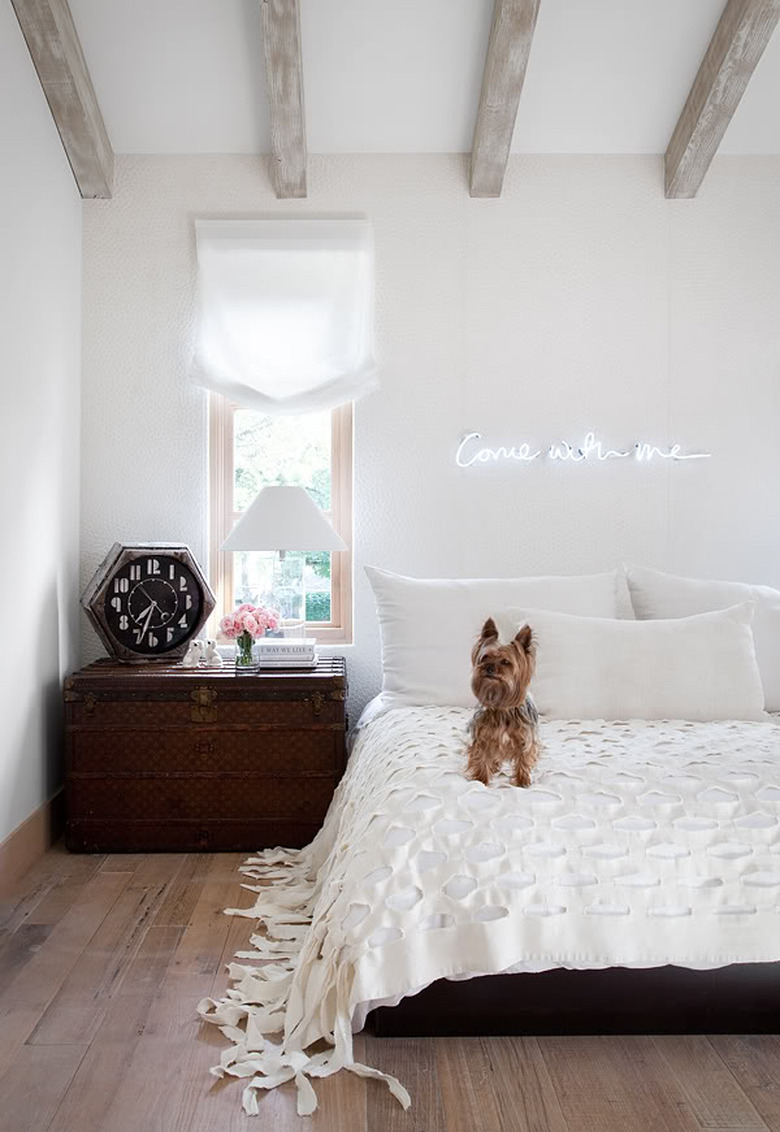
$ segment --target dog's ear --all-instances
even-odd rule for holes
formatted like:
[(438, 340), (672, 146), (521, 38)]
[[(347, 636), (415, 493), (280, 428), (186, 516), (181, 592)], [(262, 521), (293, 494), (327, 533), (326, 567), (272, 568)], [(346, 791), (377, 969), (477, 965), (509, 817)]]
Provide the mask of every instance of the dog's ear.
[(532, 651), (534, 643), (533, 631), (529, 625), (525, 624), (518, 632), (513, 640), (521, 650), (527, 653)]
[(471, 658), (472, 664), (476, 667), (482, 650), (485, 646), (498, 641), (498, 631), (492, 618), (488, 618), (485, 622), (482, 628), (479, 636), (476, 640), (472, 649)]
[(483, 625), (480, 635), (479, 641), (481, 645), (487, 644), (491, 641), (498, 639), (498, 631), (494, 621), (492, 618), (488, 618)]

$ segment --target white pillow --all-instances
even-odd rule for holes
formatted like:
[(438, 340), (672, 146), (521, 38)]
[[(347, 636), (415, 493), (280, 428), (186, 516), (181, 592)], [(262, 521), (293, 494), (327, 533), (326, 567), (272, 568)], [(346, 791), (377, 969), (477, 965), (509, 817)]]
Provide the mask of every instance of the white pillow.
[(626, 566), (626, 574), (632, 602), (637, 618), (644, 620), (663, 618), (676, 618), (722, 609), (747, 601), (755, 603), (753, 630), (756, 655), (765, 693), (765, 706), (768, 711), (780, 711), (780, 591), (767, 586), (756, 586), (740, 583), (710, 581), (684, 578), (649, 569)]
[(485, 620), (491, 615), (506, 633), (511, 627), (507, 607), (520, 604), (606, 618), (616, 617), (616, 573), (573, 577), (557, 576), (504, 579), (418, 579), (401, 576), (373, 567), (364, 568), (374, 591), (382, 638), (383, 690), (387, 706), (414, 705), (445, 705), (474, 706), (475, 700), (470, 688), (471, 671), (470, 652)]
[(763, 691), (756, 661), (751, 628), (753, 605), (748, 603), (725, 610), (679, 619), (647, 621), (614, 620), (582, 617), (529, 608), (511, 610), (515, 626), (530, 624), (537, 640), (537, 667), (531, 690), (541, 714), (559, 719), (680, 719), (702, 721), (730, 719), (763, 720)]

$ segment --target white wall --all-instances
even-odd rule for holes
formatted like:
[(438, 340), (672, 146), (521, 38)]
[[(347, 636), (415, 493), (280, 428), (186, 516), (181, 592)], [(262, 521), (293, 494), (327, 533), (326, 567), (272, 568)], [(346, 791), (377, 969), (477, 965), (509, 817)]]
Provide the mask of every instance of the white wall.
[[(780, 394), (780, 158), (717, 158), (697, 201), (664, 201), (660, 157), (513, 157), (500, 201), (468, 198), (465, 157), (321, 157), (310, 160), (308, 201), (276, 202), (256, 157), (120, 158), (114, 202), (87, 204), (85, 212), (85, 334), (82, 582), (115, 539), (183, 539), (206, 562), (206, 401), (184, 377), (193, 324), (194, 217), (364, 214), (374, 222), (377, 254), (377, 332), (383, 370), (383, 389), (357, 405), (355, 432), (356, 645), (349, 652), (354, 711), (378, 688), (378, 636), (364, 563), (422, 575), (473, 575), (602, 570), (626, 559), (682, 572), (780, 584), (778, 521)], [(454, 449), (463, 432), (474, 429), (499, 442), (581, 437), (590, 426), (616, 447), (640, 439), (712, 450), (712, 461), (644, 467), (625, 462), (461, 470), (454, 466)], [(97, 645), (85, 625), (84, 657), (96, 655)]]
[(0, 529), (3, 539), (0, 560), (0, 721), (0, 841), (57, 790), (61, 782), (61, 678), (77, 661), (78, 620), (77, 591), (78, 578), (81, 291), (81, 201), (11, 5), (3, 2), (0, 6), (0, 148), (4, 157), (0, 179), (0, 364)]

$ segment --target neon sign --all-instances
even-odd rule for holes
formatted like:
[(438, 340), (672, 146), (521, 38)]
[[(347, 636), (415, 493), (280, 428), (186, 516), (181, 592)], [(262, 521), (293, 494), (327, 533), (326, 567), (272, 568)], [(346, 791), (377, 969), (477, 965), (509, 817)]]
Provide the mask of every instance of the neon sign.
[(465, 435), (457, 448), (455, 460), (457, 466), (465, 468), (483, 464), (510, 462), (527, 463), (540, 459), (572, 463), (605, 461), (616, 459), (631, 459), (638, 463), (649, 463), (655, 460), (682, 461), (708, 459), (713, 455), (708, 452), (684, 452), (681, 445), (676, 443), (664, 448), (642, 441), (635, 442), (629, 449), (608, 449), (593, 431), (588, 431), (580, 445), (573, 445), (565, 441), (550, 444), (545, 450), (534, 448), (525, 442), (515, 446), (501, 446), (494, 448), (479, 445), (482, 438), (480, 432), (471, 432)]

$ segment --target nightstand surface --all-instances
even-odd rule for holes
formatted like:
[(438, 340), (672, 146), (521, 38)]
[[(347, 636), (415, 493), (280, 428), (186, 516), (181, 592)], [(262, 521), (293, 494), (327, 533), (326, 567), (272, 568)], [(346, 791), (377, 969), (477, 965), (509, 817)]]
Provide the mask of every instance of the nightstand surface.
[(103, 852), (140, 851), (254, 850), (275, 845), (299, 846), (308, 843), (320, 827), (346, 761), (346, 665), (343, 657), (325, 656), (314, 669), (274, 670), (237, 674), (234, 667), (189, 669), (157, 663), (140, 666), (97, 660), (65, 681), (67, 845), (73, 851)]

